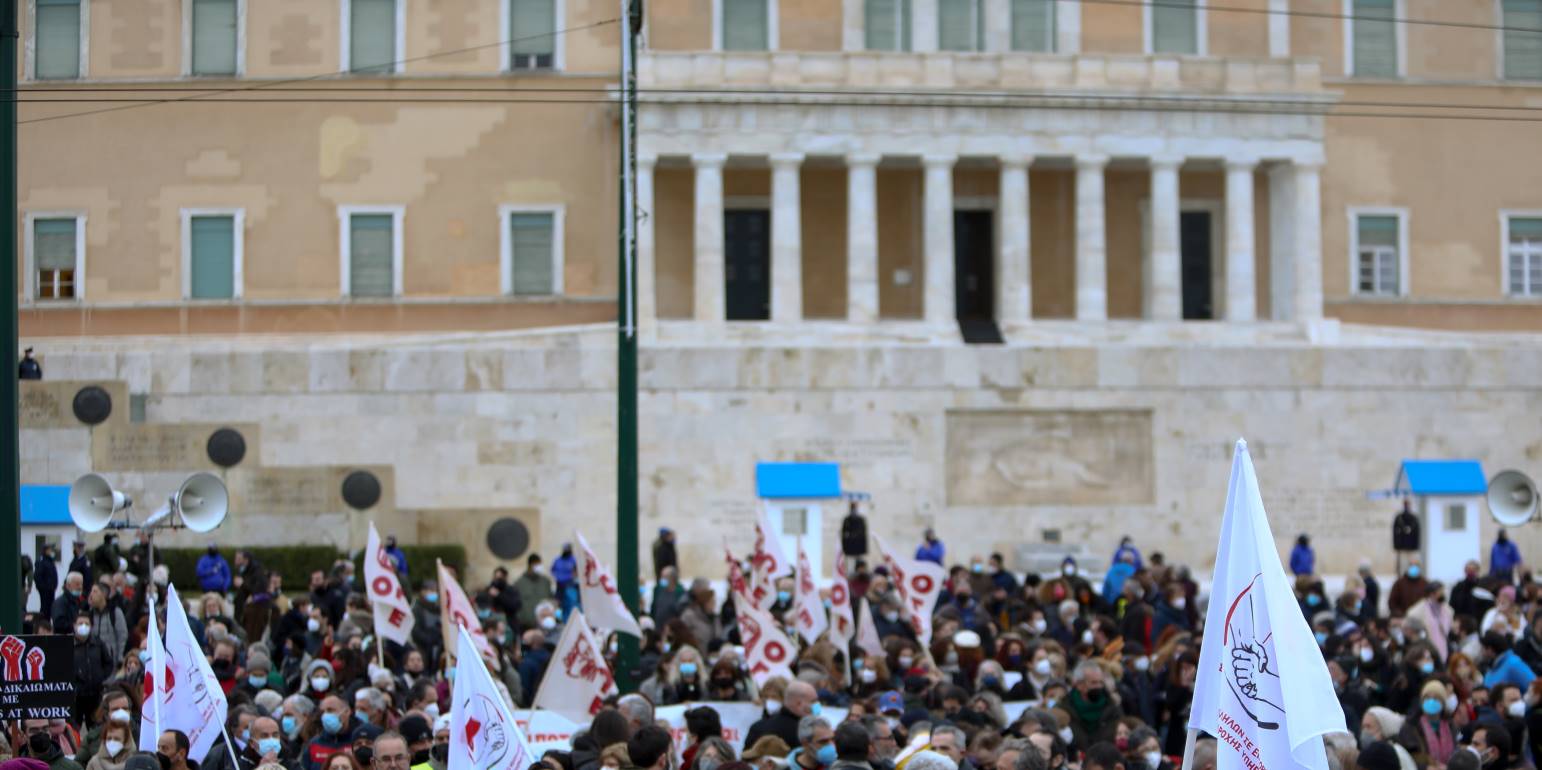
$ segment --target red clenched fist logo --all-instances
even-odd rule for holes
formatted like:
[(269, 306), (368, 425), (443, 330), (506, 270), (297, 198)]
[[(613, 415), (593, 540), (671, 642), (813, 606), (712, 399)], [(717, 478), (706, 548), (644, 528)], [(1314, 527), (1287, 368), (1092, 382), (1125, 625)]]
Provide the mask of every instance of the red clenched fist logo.
[(5, 681), (19, 681), (22, 677), (22, 656), (26, 648), (25, 643), (13, 636), (9, 636), (0, 641), (0, 670), (3, 670), (3, 677)]

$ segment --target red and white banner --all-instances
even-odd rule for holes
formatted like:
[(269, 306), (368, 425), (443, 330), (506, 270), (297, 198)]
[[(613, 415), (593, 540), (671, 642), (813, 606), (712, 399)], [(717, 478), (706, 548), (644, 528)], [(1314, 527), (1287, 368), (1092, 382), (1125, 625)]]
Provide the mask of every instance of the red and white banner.
[(486, 636), (474, 606), (453, 576), (440, 560), (436, 560), (441, 605), (442, 623), (446, 649), (459, 649), (458, 643), (459, 629), (464, 627), (483, 658), (496, 667), (500, 667), (499, 658)]
[(944, 568), (932, 562), (915, 560), (892, 551), (881, 538), (875, 535), (874, 539), (889, 571), (891, 579), (905, 606), (910, 622), (920, 644), (924, 647), (929, 646), (932, 634), (932, 616), (937, 597), (943, 587), (946, 575)]
[(370, 522), (364, 566), (365, 577), (372, 606), (376, 636), (404, 645), (408, 644), (414, 623), (409, 596), (404, 590), (395, 571), (395, 562), (382, 546), (375, 524)]
[(614, 678), (606, 663), (581, 611), (575, 610), (570, 615), (532, 703), (535, 708), (545, 709), (577, 721), (587, 721), (601, 710), (605, 698), (618, 692)]
[(190, 629), (185, 611), (174, 587), (168, 586), (166, 641), (161, 642), (154, 611), (150, 612), (147, 643), (151, 652), (144, 679), (145, 691), (139, 745), (154, 746), (163, 731), (175, 729), (187, 734), (189, 745), (188, 758), (202, 762), (221, 733), (227, 716), (227, 699), (204, 654)]
[(581, 534), (574, 532), (575, 538), (579, 545), (577, 564), (579, 579), (581, 606), (588, 610), (596, 628), (625, 633), (638, 637), (642, 636), (638, 623), (620, 595), (613, 576), (595, 554)]
[(835, 578), (830, 591), (831, 604), (830, 615), (830, 630), (832, 636), (848, 644), (856, 633), (852, 604), (844, 554), (838, 553), (835, 565)]
[(861, 605), (856, 641), (858, 647), (869, 655), (881, 656), (885, 654), (873, 615), (872, 603), (864, 599)]
[(762, 505), (757, 515), (752, 566), (751, 595), (754, 602), (759, 609), (768, 609), (775, 603), (777, 594), (775, 583), (777, 578), (792, 574), (793, 566), (782, 549), (780, 539), (775, 530), (770, 525), (766, 507)]
[(747, 605), (742, 607), (736, 606), (737, 621), (746, 661), (752, 677), (757, 685), (763, 684), (765, 680), (778, 675), (792, 679), (791, 664), (795, 657), (795, 650), (791, 642), (770, 615), (757, 607)]
[(809, 560), (800, 540), (797, 549), (797, 566), (795, 578), (794, 626), (808, 644), (813, 644), (829, 626), (828, 619), (816, 585)]
[(467, 625), (467, 632), (458, 634), (456, 667), (452, 695), (452, 713), (449, 744), (448, 770), (527, 770), (536, 760), (508, 706), (504, 701), (487, 668), (478, 658), (478, 651), (471, 639), (473, 635)]

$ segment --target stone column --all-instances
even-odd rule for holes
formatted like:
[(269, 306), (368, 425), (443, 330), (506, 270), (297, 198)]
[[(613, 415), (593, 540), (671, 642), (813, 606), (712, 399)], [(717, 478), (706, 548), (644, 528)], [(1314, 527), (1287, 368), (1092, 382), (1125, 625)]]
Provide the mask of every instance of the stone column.
[(1075, 276), (1076, 296), (1076, 319), (1081, 320), (1107, 320), (1105, 207), (1104, 194), (1104, 171), (1109, 158), (1102, 155), (1083, 155), (1076, 158), (1076, 262)]
[(1278, 321), (1290, 321), (1294, 319), (1294, 307), (1296, 258), (1294, 209), (1295, 203), (1295, 168), (1287, 163), (1274, 163), (1267, 168), (1268, 190), (1268, 218), (1269, 226), (1268, 261), (1270, 308), (1269, 318)]
[(1228, 160), (1226, 164), (1225, 189), (1226, 220), (1225, 319), (1232, 322), (1250, 322), (1256, 319), (1253, 174), (1256, 163), (1251, 160)]
[(953, 155), (927, 155), (923, 157), (924, 173), (924, 224), (924, 269), (923, 316), (928, 323), (941, 324), (955, 320), (955, 296), (952, 170), (956, 160)]
[(996, 269), (996, 317), (1003, 321), (1027, 321), (1031, 319), (1031, 238), (1029, 208), (1029, 181), (1028, 170), (1031, 159), (1025, 156), (1003, 156), (1001, 160), (999, 194), (1000, 228)]
[(865, 50), (866, 46), (865, 35), (865, 0), (841, 0), (842, 10), (842, 50), (848, 52)]
[(1152, 175), (1150, 212), (1151, 222), (1150, 261), (1146, 285), (1146, 310), (1148, 318), (1161, 321), (1178, 321), (1182, 319), (1181, 280), (1179, 170), (1184, 158), (1177, 156), (1154, 156), (1150, 161)]
[(1294, 316), (1296, 321), (1309, 323), (1321, 320), (1323, 315), (1322, 260), (1321, 235), (1320, 165), (1313, 163), (1300, 163), (1295, 165), (1295, 203), (1293, 212), (1295, 229), (1294, 279), (1295, 299)]
[(771, 320), (784, 322), (801, 320), (802, 315), (801, 224), (800, 169), (804, 156), (800, 153), (778, 153), (770, 155), (772, 205), (771, 220)]
[(911, 0), (911, 51), (919, 53), (924, 52), (936, 52), (939, 48), (939, 43), (938, 0)]
[(636, 217), (635, 230), (637, 257), (636, 274), (636, 318), (639, 329), (645, 333), (652, 333), (656, 327), (657, 315), (656, 287), (655, 218), (654, 171), (657, 158), (651, 155), (639, 155), (637, 159), (636, 180)]
[(984, 0), (981, 4), (984, 15), (984, 51), (998, 53), (1009, 51), (1011, 47), (1011, 0)]
[(848, 319), (853, 322), (870, 323), (879, 319), (878, 236), (876, 189), (876, 167), (880, 160), (877, 154), (854, 154), (846, 157), (848, 176), (847, 212), (848, 216), (847, 250), (848, 268)]
[(721, 153), (693, 154), (692, 161), (695, 173), (694, 214), (694, 318), (699, 321), (723, 322), (726, 318), (726, 303), (723, 192), (723, 168), (727, 155)]

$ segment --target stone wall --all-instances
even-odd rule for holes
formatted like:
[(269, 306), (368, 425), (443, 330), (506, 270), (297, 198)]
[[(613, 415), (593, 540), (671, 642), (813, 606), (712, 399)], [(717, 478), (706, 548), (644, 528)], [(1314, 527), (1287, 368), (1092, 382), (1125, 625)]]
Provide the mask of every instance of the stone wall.
[[(1102, 556), (1124, 535), (1204, 570), (1211, 563), (1234, 439), (1248, 438), (1281, 547), (1303, 531), (1315, 534), (1320, 562), (1328, 572), (1349, 570), (1364, 555), (1390, 571), (1390, 502), (1367, 502), (1365, 492), (1391, 486), (1401, 457), (1479, 458), (1488, 474), (1512, 467), (1542, 478), (1542, 344), (1493, 336), (1475, 348), (1434, 334), (1385, 338), (1345, 331), (1337, 345), (1294, 343), (963, 347), (958, 345), (894, 344), (841, 347), (660, 343), (644, 348), (640, 362), (642, 550), (661, 524), (678, 528), (687, 572), (717, 572), (723, 540), (747, 550), (756, 461), (839, 461), (846, 488), (873, 493), (872, 529), (905, 545), (934, 524), (958, 559), (1052, 537)], [(614, 340), (608, 328), (573, 332), (386, 341), (268, 338), (49, 343), (41, 352), (56, 404), (86, 381), (114, 383), (115, 416), (98, 428), (85, 428), (41, 407), (23, 413), (22, 447), (24, 483), (65, 484), (94, 467), (144, 501), (167, 493), (190, 471), (217, 469), (196, 451), (198, 438), (217, 425), (241, 426), (251, 451), (228, 475), (233, 490), (321, 473), (376, 468), (386, 493), (370, 515), (409, 541), (465, 541), (478, 569), (494, 562), (478, 533), (502, 514), (524, 520), (547, 555), (579, 528), (598, 549), (614, 548)], [(362, 547), (366, 515), (351, 513), (331, 492), (310, 498), (236, 495), (235, 510), (216, 536), (226, 543), (326, 542)], [(183, 453), (175, 460), (113, 461), (102, 445), (127, 431), (195, 435), (163, 443)], [(826, 559), (837, 542), (838, 505), (824, 511)], [(143, 397), (143, 424), (129, 422), (123, 392)], [(1542, 546), (1542, 527), (1516, 533), (1524, 550)]]

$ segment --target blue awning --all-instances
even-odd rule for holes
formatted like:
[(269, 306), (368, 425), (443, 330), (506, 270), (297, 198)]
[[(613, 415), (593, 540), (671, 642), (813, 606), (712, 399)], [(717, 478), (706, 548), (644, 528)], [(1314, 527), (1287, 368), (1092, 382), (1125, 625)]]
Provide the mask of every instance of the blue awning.
[(758, 497), (769, 499), (806, 498), (836, 498), (842, 495), (840, 482), (839, 465), (835, 463), (758, 463), (756, 467)]
[(1478, 460), (1420, 460), (1404, 459), (1401, 464), (1399, 475), (1394, 487), (1399, 492), (1422, 496), (1461, 496), (1486, 494), (1488, 483)]
[(20, 492), (20, 524), (25, 525), (72, 525), (68, 509), (69, 486), (22, 485)]

